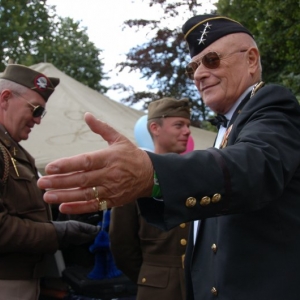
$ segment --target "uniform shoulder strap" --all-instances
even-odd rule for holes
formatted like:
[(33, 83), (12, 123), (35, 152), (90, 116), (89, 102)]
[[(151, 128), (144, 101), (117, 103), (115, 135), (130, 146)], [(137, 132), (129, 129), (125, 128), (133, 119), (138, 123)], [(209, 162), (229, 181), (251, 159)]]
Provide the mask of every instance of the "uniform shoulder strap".
[(7, 150), (4, 145), (0, 142), (0, 155), (4, 156), (3, 157), (4, 163), (3, 169), (3, 173), (1, 174), (0, 172), (0, 183), (1, 185), (5, 185), (9, 174), (9, 160), (10, 162), (9, 156), (7, 152)]

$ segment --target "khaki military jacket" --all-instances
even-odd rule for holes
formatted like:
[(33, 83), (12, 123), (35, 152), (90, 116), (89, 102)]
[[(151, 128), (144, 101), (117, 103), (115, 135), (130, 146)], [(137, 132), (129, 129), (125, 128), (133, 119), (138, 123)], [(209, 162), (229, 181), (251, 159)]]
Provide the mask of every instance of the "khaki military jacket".
[(119, 269), (132, 280), (138, 284), (137, 300), (151, 300), (155, 299), (174, 300), (181, 300), (185, 299), (185, 288), (184, 271), (183, 266), (189, 228), (189, 223), (183, 223), (169, 231), (163, 231), (149, 224), (141, 217), (139, 212), (135, 203), (131, 203), (120, 207), (112, 208), (110, 228), (110, 235), (111, 249), (116, 263)]
[(0, 222), (0, 279), (26, 279), (39, 278), (45, 274), (44, 263), (46, 254), (54, 253), (58, 248), (57, 236), (54, 227), (49, 221), (51, 217), (49, 206), (43, 200), (43, 191), (37, 187), (38, 174), (34, 164), (34, 160), (29, 153), (11, 138), (2, 125), (0, 125), (0, 141), (1, 145), (0, 150)]

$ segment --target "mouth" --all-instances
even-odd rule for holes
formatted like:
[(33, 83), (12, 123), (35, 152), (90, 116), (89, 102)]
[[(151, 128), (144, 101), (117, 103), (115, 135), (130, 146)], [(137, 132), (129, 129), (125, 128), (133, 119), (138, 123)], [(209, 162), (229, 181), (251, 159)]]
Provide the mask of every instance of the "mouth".
[(201, 88), (201, 92), (205, 92), (204, 91), (213, 87), (215, 86), (213, 85), (207, 85)]
[(188, 143), (188, 140), (179, 140), (179, 142), (187, 144), (185, 143)]

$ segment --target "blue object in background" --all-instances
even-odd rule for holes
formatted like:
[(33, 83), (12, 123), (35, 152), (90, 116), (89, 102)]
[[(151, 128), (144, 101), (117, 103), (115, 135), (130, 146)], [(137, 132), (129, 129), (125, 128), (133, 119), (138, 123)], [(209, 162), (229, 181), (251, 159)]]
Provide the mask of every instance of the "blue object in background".
[(112, 254), (110, 250), (109, 235), (108, 233), (109, 229), (110, 218), (111, 210), (109, 209), (104, 211), (103, 212), (103, 220), (97, 225), (101, 225), (101, 229), (95, 239), (93, 244), (89, 248), (90, 252), (95, 254), (95, 263), (94, 267), (90, 273), (88, 274), (88, 278), (93, 279), (97, 279), (112, 278), (120, 276), (122, 272), (116, 268)]
[(140, 117), (136, 123), (134, 129), (134, 135), (137, 145), (145, 150), (149, 150), (153, 152), (154, 150), (154, 144), (152, 140), (151, 136), (147, 128), (147, 115), (143, 115), (145, 116)]

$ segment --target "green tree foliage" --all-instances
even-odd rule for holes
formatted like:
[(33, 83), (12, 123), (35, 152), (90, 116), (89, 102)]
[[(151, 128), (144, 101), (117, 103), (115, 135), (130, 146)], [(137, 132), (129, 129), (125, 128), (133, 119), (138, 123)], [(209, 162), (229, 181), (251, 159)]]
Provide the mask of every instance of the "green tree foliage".
[[(191, 1), (177, 2), (165, 0), (149, 0), (149, 6), (160, 5), (163, 11), (161, 19), (157, 20), (129, 20), (125, 22), (125, 25), (131, 28), (144, 29), (146, 28), (153, 37), (148, 42), (133, 48), (126, 54), (126, 60), (118, 64), (121, 72), (128, 67), (130, 71), (139, 71), (144, 79), (149, 80), (148, 88), (148, 92), (130, 90), (132, 94), (128, 97), (121, 100), (131, 105), (138, 102), (144, 102), (144, 108), (146, 109), (151, 101), (164, 97), (189, 98), (192, 104), (192, 122), (193, 126), (206, 127), (205, 121), (210, 111), (203, 103), (198, 92), (195, 87), (193, 82), (189, 80), (185, 74), (185, 67), (190, 60), (188, 48), (181, 32), (181, 26), (187, 19), (197, 12), (194, 10), (202, 6), (195, 1)], [(163, 25), (168, 23), (168, 19), (171, 23), (175, 16), (177, 20), (183, 20), (176, 26)], [(127, 88), (120, 84), (113, 87), (117, 89), (123, 88), (124, 92)], [(180, 11), (187, 12), (180, 16)]]
[(261, 53), (263, 70), (263, 80), (268, 83), (278, 83), (283, 84), (288, 87), (300, 98), (300, 69), (299, 65), (300, 47), (300, 0), (287, 0), (283, 1), (273, 0), (219, 0), (216, 5), (219, 13), (238, 20), (252, 32), (257, 42)]
[(99, 58), (100, 50), (90, 41), (85, 28), (80, 27), (80, 22), (75, 22), (69, 18), (64, 19), (56, 16), (55, 7), (46, 5), (46, 0), (31, 0), (27, 1), (9, 0), (0, 0), (0, 26), (1, 35), (0, 40), (2, 46), (0, 50), (1, 64), (2, 71), (10, 58), (16, 63), (27, 65), (27, 66), (45, 61), (50, 62), (65, 73), (84, 84), (100, 92), (105, 93), (108, 89), (101, 85), (100, 81), (106, 78), (103, 72), (103, 64)]
[(29, 1), (7, 0), (0, 0), (0, 41), (1, 45), (0, 49), (1, 65), (0, 67), (2, 71), (10, 58), (11, 59), (16, 62), (20, 63), (19, 58), (23, 53), (29, 52), (31, 48), (33, 48), (40, 38), (47, 36), (49, 33), (49, 27), (50, 27), (47, 10), (45, 6), (45, 1)]
[(90, 41), (85, 28), (81, 28), (79, 22), (75, 22), (70, 18), (58, 18), (58, 20), (55, 24), (50, 36), (41, 40), (37, 45), (37, 53), (34, 55), (31, 54), (24, 59), (28, 64), (38, 63), (45, 59), (73, 78), (86, 85), (100, 92), (105, 93), (108, 89), (99, 83), (102, 79), (106, 78), (103, 73), (103, 63), (99, 60), (100, 50), (96, 48), (94, 44)]

